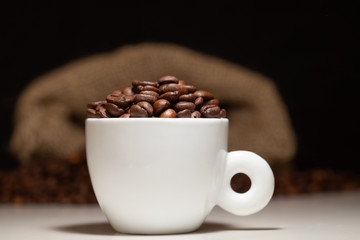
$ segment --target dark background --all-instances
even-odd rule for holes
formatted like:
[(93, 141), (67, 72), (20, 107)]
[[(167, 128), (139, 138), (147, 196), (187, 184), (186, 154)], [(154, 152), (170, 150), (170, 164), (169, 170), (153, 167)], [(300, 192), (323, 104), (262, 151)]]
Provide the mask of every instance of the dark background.
[(12, 129), (12, 117), (14, 105), (18, 96), (30, 81), (39, 75), (77, 58), (105, 51), (110, 51), (123, 45), (147, 41), (170, 42), (180, 44), (202, 52), (221, 57), (260, 72), (274, 80), (288, 108), (298, 138), (299, 148), (295, 163), (298, 168), (328, 168), (360, 171), (358, 166), (360, 161), (358, 152), (360, 128), (358, 82), (360, 76), (358, 67), (359, 49), (359, 5), (354, 1), (332, 3), (325, 1), (314, 1), (310, 3), (270, 3), (270, 1), (234, 4), (229, 1), (216, 1), (216, 4), (206, 3), (186, 3), (170, 1), (166, 4), (136, 1), (118, 8), (94, 4), (62, 6), (61, 2), (50, 1), (45, 5), (38, 6), (29, 3), (1, 7), (1, 95), (1, 155), (0, 164), (2, 168), (15, 166), (16, 161), (9, 154), (7, 145)]

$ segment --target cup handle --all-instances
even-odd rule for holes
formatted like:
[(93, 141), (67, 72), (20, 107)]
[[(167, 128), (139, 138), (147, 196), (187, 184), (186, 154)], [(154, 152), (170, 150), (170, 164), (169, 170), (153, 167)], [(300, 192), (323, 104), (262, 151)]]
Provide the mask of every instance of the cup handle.
[[(232, 151), (227, 154), (224, 177), (217, 204), (218, 205), (225, 210), (233, 214), (244, 216), (258, 212), (266, 206), (272, 197), (274, 190), (274, 176), (270, 167), (266, 161), (258, 155), (252, 152), (246, 151)], [(238, 173), (243, 173), (247, 175), (251, 181), (251, 187), (246, 193), (236, 193), (231, 187), (230, 183), (233, 176)]]

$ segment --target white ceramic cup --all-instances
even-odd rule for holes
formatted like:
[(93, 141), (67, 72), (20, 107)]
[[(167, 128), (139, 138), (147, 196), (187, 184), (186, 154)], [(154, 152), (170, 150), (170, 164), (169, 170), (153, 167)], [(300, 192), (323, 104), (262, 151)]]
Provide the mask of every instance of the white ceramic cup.
[[(265, 160), (254, 153), (246, 151), (239, 151), (227, 152), (228, 132), (228, 119), (209, 119), (201, 118), (197, 119), (135, 118), (122, 118), (96, 119), (88, 118), (86, 122), (86, 151), (89, 170), (92, 183), (99, 205), (114, 229), (120, 232), (138, 234), (168, 234), (190, 232), (198, 229), (212, 209), (216, 205), (236, 215), (247, 215), (255, 213), (265, 207), (272, 197), (274, 186), (274, 178), (271, 169)], [(232, 177), (238, 173), (244, 173), (251, 179), (251, 187), (246, 193), (237, 193), (231, 187), (230, 182)]]

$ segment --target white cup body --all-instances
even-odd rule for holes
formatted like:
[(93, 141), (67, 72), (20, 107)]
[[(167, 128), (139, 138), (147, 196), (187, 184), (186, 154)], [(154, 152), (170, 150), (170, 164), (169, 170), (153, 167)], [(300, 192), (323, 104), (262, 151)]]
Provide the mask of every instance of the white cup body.
[(99, 204), (110, 223), (117, 231), (126, 233), (149, 234), (161, 234), (188, 232), (198, 229), (211, 210), (217, 203), (217, 196), (221, 188), (227, 151), (228, 119), (183, 119), (141, 118), (111, 119), (86, 119), (86, 151), (89, 170), (93, 187)]

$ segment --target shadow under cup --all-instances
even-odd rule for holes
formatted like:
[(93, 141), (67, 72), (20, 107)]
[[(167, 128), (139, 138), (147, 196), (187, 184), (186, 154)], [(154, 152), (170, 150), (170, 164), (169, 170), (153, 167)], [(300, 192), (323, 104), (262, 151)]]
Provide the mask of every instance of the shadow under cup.
[[(239, 171), (232, 166), (229, 172), (227, 147), (228, 135), (228, 119), (168, 119), (160, 118), (94, 119), (88, 118), (86, 122), (86, 151), (89, 170), (92, 183), (99, 205), (115, 230), (125, 233), (146, 234), (159, 234), (180, 233), (193, 231), (200, 227), (206, 217), (215, 205), (225, 205), (224, 209), (232, 212), (233, 205), (241, 204), (229, 200), (229, 198), (240, 198), (238, 193), (231, 190), (229, 179)], [(273, 189), (270, 185), (265, 201), (265, 206), (270, 199)], [(251, 167), (249, 172), (244, 172), (250, 176), (252, 184), (250, 195), (256, 178), (251, 178)]]

